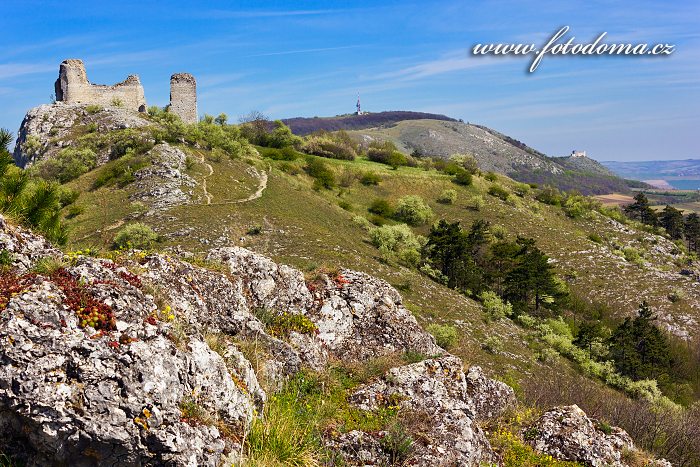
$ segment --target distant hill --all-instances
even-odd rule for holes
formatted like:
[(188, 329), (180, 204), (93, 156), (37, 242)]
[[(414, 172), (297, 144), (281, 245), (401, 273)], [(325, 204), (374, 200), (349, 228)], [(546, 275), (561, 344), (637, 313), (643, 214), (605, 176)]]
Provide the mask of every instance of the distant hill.
[(501, 173), (522, 182), (554, 185), (563, 190), (577, 190), (585, 194), (603, 194), (615, 192), (629, 192), (629, 186), (625, 181), (594, 160), (586, 157), (571, 158), (573, 157), (552, 158), (511, 137), (484, 126), (460, 122), (453, 119), (436, 119), (431, 118), (405, 120), (377, 127), (349, 130), (350, 134), (363, 141), (378, 140), (389, 140), (394, 142), (401, 151), (418, 156), (434, 156), (446, 158), (455, 153), (469, 153), (476, 157), (482, 170)]
[(650, 161), (633, 161), (629, 162), (613, 161), (603, 161), (602, 164), (615, 173), (626, 178), (632, 178), (640, 180), (653, 179), (665, 179), (668, 177), (700, 177), (700, 159), (688, 159), (684, 160)]
[(315, 117), (311, 118), (301, 117), (291, 118), (281, 120), (296, 134), (303, 136), (307, 135), (319, 130), (333, 131), (344, 130), (357, 130), (396, 124), (401, 121), (427, 119), (457, 122), (457, 120), (443, 115), (420, 112), (404, 111), (385, 111), (376, 113), (368, 113), (361, 115), (350, 114), (331, 117)]

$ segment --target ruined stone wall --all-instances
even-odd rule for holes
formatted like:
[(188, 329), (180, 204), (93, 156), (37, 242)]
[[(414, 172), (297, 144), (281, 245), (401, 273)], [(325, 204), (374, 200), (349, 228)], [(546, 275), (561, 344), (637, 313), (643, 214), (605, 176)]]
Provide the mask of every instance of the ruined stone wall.
[(137, 75), (131, 75), (124, 81), (111, 86), (91, 84), (88, 80), (83, 62), (77, 59), (70, 59), (62, 62), (60, 66), (59, 77), (55, 84), (56, 100), (73, 104), (94, 104), (106, 107), (119, 107), (136, 111), (146, 111), (146, 103), (143, 88)]
[(197, 123), (198, 119), (197, 108), (196, 83), (195, 79), (191, 74), (185, 73), (179, 73), (171, 75), (170, 107), (169, 111), (179, 116), (184, 123)]

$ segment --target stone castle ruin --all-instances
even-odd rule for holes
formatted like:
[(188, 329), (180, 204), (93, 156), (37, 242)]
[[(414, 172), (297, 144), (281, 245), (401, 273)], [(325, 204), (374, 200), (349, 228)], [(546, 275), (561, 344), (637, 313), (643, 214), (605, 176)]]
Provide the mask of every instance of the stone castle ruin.
[[(137, 75), (129, 75), (125, 81), (112, 85), (99, 85), (90, 83), (82, 60), (76, 59), (69, 59), (63, 61), (60, 65), (58, 78), (55, 83), (55, 91), (56, 101), (72, 104), (97, 105), (105, 107), (119, 107), (134, 111), (145, 112), (147, 107), (143, 87)], [(169, 111), (175, 113), (186, 123), (194, 123), (198, 122), (196, 88), (196, 81), (192, 75), (184, 73), (172, 74)]]
[(170, 86), (170, 104), (169, 111), (174, 113), (180, 117), (184, 123), (196, 123), (198, 118), (197, 109), (196, 83), (195, 79), (191, 74), (183, 73), (179, 73), (171, 75)]

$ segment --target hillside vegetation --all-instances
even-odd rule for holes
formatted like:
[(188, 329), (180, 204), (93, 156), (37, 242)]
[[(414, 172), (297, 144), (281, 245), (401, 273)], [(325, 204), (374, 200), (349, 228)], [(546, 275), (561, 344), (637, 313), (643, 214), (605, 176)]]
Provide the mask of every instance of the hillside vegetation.
[[(428, 120), (401, 122), (389, 128), (361, 132), (377, 139), (386, 134), (397, 140), (432, 141), (430, 131), (458, 133), (481, 145), (450, 149), (448, 153), (473, 153), (444, 162), (411, 156), (418, 148), (377, 142), (363, 146), (345, 134), (319, 133), (303, 140), (281, 125), (255, 127), (254, 123), (227, 126), (225, 118), (208, 118), (196, 126), (187, 126), (154, 108), (141, 127), (96, 135), (78, 122), (57, 170), (39, 170), (51, 164), (38, 153), (31, 172), (79, 195), (60, 211), (69, 229), (68, 250), (109, 253), (122, 245), (192, 253), (194, 262), (213, 247), (242, 245), (302, 270), (311, 279), (343, 267), (365, 272), (387, 281), (401, 292), (404, 304), (445, 349), (511, 384), (525, 405), (577, 404), (606, 422), (626, 427), (642, 446), (686, 465), (697, 465), (700, 449), (693, 431), (698, 411), (689, 407), (700, 397), (698, 329), (700, 298), (695, 271), (700, 265), (683, 244), (667, 238), (662, 230), (631, 221), (618, 210), (605, 209), (587, 197), (534, 183), (526, 184), (493, 172), (517, 173), (521, 164), (574, 184), (577, 175), (536, 152), (530, 152), (471, 124)], [(655, 363), (629, 361), (629, 347), (615, 346), (617, 340), (634, 348), (641, 334), (653, 333), (656, 347), (646, 355)], [(644, 425), (656, 419), (660, 430), (651, 433)], [(590, 180), (609, 180), (602, 172)], [(536, 384), (554, 378), (557, 385)], [(610, 339), (616, 332), (629, 339)], [(498, 432), (504, 444), (510, 435)], [(672, 440), (688, 439), (681, 447)], [(445, 247), (459, 245), (457, 253)]]
[(500, 173), (519, 181), (528, 183), (549, 184), (564, 190), (576, 190), (585, 194), (602, 194), (614, 192), (625, 192), (629, 190), (627, 182), (613, 174), (594, 160), (587, 158), (551, 158), (519, 141), (489, 128), (469, 123), (431, 119), (401, 121), (393, 125), (350, 131), (351, 135), (362, 142), (376, 141), (391, 141), (403, 152), (419, 157), (434, 157), (447, 158), (454, 154), (471, 154), (476, 158), (482, 170)]

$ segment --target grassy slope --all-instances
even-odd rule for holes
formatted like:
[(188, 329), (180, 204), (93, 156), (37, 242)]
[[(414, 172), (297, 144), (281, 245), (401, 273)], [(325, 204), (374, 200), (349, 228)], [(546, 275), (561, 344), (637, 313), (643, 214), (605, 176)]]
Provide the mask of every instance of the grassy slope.
[[(367, 241), (367, 233), (352, 221), (353, 215), (364, 214), (374, 198), (383, 197), (393, 201), (406, 194), (419, 194), (429, 201), (438, 217), (461, 221), (465, 226), (478, 218), (484, 218), (507, 229), (511, 235), (520, 234), (536, 238), (541, 248), (554, 258), (561, 273), (573, 277), (571, 287), (581, 294), (605, 302), (621, 316), (631, 314), (643, 297), (674, 316), (692, 315), (691, 299), (698, 303), (698, 294), (679, 274), (661, 271), (671, 262), (668, 256), (648, 254), (653, 263), (643, 268), (611, 253), (612, 249), (607, 244), (597, 245), (587, 238), (593, 231), (611, 243), (641, 245), (636, 239), (647, 235), (618, 230), (602, 215), (589, 220), (571, 220), (560, 209), (544, 205), (532, 199), (512, 196), (513, 202), (505, 203), (484, 193), (491, 183), (477, 176), (471, 187), (456, 187), (446, 175), (410, 168), (396, 170), (364, 160), (352, 161), (327, 161), (338, 174), (348, 170), (360, 172), (370, 170), (381, 174), (383, 181), (378, 187), (366, 187), (356, 182), (348, 188), (317, 192), (311, 189), (311, 180), (303, 174), (291, 176), (277, 169), (281, 163), (258, 159), (247, 161), (209, 161), (215, 174), (208, 178), (209, 193), (214, 196), (211, 205), (201, 204), (201, 186), (195, 189), (195, 203), (139, 219), (151, 225), (166, 238), (164, 246), (180, 245), (187, 250), (203, 252), (214, 246), (234, 244), (244, 246), (306, 271), (325, 265), (353, 268), (378, 276), (401, 288), (408, 306), (423, 324), (434, 322), (454, 322), (463, 332), (464, 338), (455, 352), (470, 362), (480, 363), (502, 375), (512, 371), (521, 376), (542, 368), (534, 356), (523, 331), (508, 322), (485, 323), (477, 303), (439, 285), (414, 271), (394, 264), (386, 265), (379, 260), (377, 250)], [(69, 222), (73, 228), (70, 248), (108, 247), (121, 222), (144, 209), (127, 201), (127, 189), (105, 188), (83, 194), (78, 202), (86, 207), (86, 211)], [(257, 181), (247, 170), (251, 163), (264, 170), (272, 166), (267, 187), (261, 198), (245, 203), (230, 203), (235, 199), (242, 199), (257, 190)], [(482, 351), (481, 344), (491, 335), (498, 335), (504, 340), (506, 351), (496, 355)], [(445, 188), (457, 189), (458, 199), (454, 205), (440, 205), (434, 201)], [(673, 288), (687, 288), (690, 298), (673, 304), (666, 298)], [(89, 187), (96, 174), (91, 172), (70, 184), (75, 187)], [(480, 212), (472, 210), (470, 197), (481, 195), (487, 204)], [(199, 180), (206, 171), (200, 163), (190, 170)], [(247, 231), (254, 226), (263, 226), (263, 234), (248, 236)], [(351, 212), (341, 209), (338, 204), (342, 199), (352, 204)], [(668, 275), (652, 287), (649, 279)], [(426, 235), (429, 227), (423, 226), (417, 231)], [(507, 185), (513, 183), (502, 177), (501, 182)]]
[(411, 153), (415, 150), (424, 155), (446, 157), (456, 153), (469, 153), (476, 157), (482, 170), (487, 170), (505, 174), (519, 181), (554, 185), (562, 189), (569, 190), (575, 189), (585, 194), (598, 194), (629, 190), (625, 182), (607, 171), (607, 169), (591, 159), (572, 161), (567, 158), (551, 158), (523, 144), (489, 128), (467, 123), (423, 119), (417, 120), (403, 121), (393, 125), (348, 132), (360, 139), (368, 136), (375, 139), (392, 141), (404, 152)]

